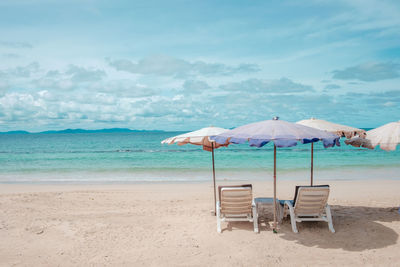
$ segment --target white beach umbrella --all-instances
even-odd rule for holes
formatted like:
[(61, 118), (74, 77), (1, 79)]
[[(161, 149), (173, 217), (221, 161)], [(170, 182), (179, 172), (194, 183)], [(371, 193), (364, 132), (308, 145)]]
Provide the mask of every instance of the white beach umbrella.
[[(348, 143), (353, 146), (360, 147), (360, 146), (365, 147), (372, 149), (379, 145), (380, 148), (386, 151), (392, 151), (396, 150), (397, 146), (400, 142), (400, 121), (392, 122), (366, 132), (366, 140), (361, 140), (354, 138), (350, 139)], [(399, 208), (399, 214), (400, 212), (400, 206)]]
[[(365, 136), (366, 131), (362, 129), (352, 127), (345, 125), (335, 123), (319, 119), (313, 118), (309, 118), (311, 119), (302, 120), (295, 123), (299, 124), (328, 132), (338, 135), (340, 137), (345, 137), (349, 139), (353, 137), (358, 136), (358, 138), (364, 138)], [(313, 185), (313, 142), (311, 145), (311, 185)]]
[(400, 143), (400, 121), (396, 121), (398, 122), (393, 122), (389, 123), (377, 128), (366, 132), (366, 138), (370, 143), (372, 148), (374, 148), (379, 145), (380, 148), (387, 151), (391, 151), (396, 150), (397, 145)]
[(274, 173), (273, 177), (274, 185), (274, 232), (276, 232), (277, 221), (276, 214), (276, 147), (289, 147), (296, 146), (298, 142), (305, 144), (319, 141), (323, 142), (324, 147), (331, 147), (338, 144), (339, 140), (339, 137), (331, 133), (295, 123), (291, 123), (286, 121), (279, 120), (276, 116), (273, 120), (269, 120), (248, 124), (223, 133), (219, 135), (210, 138), (220, 144), (226, 145), (233, 144), (241, 144), (248, 142), (250, 146), (261, 147), (272, 141), (274, 144)]
[(216, 189), (215, 172), (214, 153), (214, 149), (218, 148), (222, 146), (227, 146), (219, 144), (214, 141), (210, 140), (208, 137), (218, 135), (229, 130), (225, 129), (211, 126), (209, 127), (203, 128), (199, 130), (182, 134), (177, 136), (171, 137), (166, 139), (161, 142), (163, 144), (175, 144), (181, 145), (190, 144), (202, 146), (204, 150), (212, 152), (213, 181), (214, 187), (214, 216), (216, 213)]
[(210, 136), (214, 136), (223, 133), (229, 130), (217, 127), (210, 126), (210, 127), (203, 128), (199, 130), (182, 134), (177, 136), (171, 137), (166, 139), (161, 142), (163, 144), (172, 144), (176, 143), (179, 145), (191, 144), (203, 146), (203, 150), (205, 150), (210, 152), (214, 149), (223, 146), (214, 142), (209, 139)]
[(357, 135), (364, 138), (366, 130), (361, 129), (331, 122), (319, 119), (314, 118), (310, 118), (310, 119), (303, 120), (296, 122), (299, 124), (307, 126), (321, 130), (330, 132), (335, 134), (339, 136), (340, 137), (345, 137), (349, 139)]

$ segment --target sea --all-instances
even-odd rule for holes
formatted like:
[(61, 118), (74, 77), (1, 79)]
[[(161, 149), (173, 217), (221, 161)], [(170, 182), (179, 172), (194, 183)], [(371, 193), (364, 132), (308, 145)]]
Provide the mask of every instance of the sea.
[[(116, 132), (106, 133), (96, 132), (94, 133), (35, 133), (25, 134), (13, 133), (0, 135), (0, 183), (129, 183), (152, 182), (199, 182), (212, 180), (212, 154), (195, 145), (163, 145), (160, 141), (183, 132)], [(320, 142), (314, 144), (314, 178), (321, 179), (400, 179), (400, 150), (387, 152), (377, 148), (373, 150), (348, 146), (341, 139), (341, 147), (324, 148)], [(269, 144), (261, 148), (250, 147), (246, 143), (222, 148), (215, 150), (215, 164), (217, 181), (228, 180), (270, 180), (273, 172), (273, 145)], [(310, 144), (300, 144), (291, 148), (277, 148), (277, 176), (282, 179), (307, 179), (310, 175)]]

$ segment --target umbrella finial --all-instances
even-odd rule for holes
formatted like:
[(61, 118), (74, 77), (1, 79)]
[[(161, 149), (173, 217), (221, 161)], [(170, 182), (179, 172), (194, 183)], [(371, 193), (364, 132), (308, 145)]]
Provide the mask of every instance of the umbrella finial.
[(313, 120), (317, 119), (314, 117), (309, 118), (312, 120)]
[(273, 119), (274, 120), (279, 120), (279, 117), (278, 116), (274, 116)]

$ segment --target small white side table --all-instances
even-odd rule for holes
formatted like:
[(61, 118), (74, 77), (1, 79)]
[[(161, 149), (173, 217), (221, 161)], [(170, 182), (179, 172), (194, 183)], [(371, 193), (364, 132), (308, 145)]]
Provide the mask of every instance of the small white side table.
[[(266, 222), (270, 220), (273, 220), (273, 198), (259, 197), (253, 199), (255, 203), (258, 216), (258, 220), (260, 221), (260, 219), (265, 221)], [(283, 208), (280, 204), (279, 200), (277, 198), (276, 201), (276, 214), (278, 223), (282, 223), (283, 213)]]

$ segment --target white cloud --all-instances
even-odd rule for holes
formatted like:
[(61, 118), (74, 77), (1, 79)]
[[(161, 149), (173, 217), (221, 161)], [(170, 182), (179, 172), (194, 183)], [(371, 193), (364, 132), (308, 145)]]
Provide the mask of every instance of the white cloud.
[(292, 93), (307, 92), (311, 92), (315, 90), (311, 87), (313, 86), (306, 85), (299, 83), (294, 82), (287, 78), (283, 78), (279, 79), (266, 80), (254, 79), (249, 79), (244, 81), (225, 84), (220, 86), (221, 89), (228, 91), (241, 91), (249, 93)]
[(18, 66), (14, 68), (9, 68), (4, 70), (0, 70), (0, 78), (8, 78), (6, 79), (15, 78), (27, 78), (31, 76), (33, 74), (38, 72), (39, 70), (39, 65), (37, 62), (33, 62), (23, 66)]
[(183, 83), (182, 88), (184, 93), (187, 94), (201, 94), (201, 93), (210, 89), (211, 89), (210, 85), (203, 81), (193, 80), (187, 80)]
[(397, 105), (399, 105), (394, 102), (390, 101), (386, 102), (383, 104), (385, 107), (392, 107)]
[(328, 84), (324, 87), (324, 91), (326, 92), (334, 90), (339, 89), (342, 87), (336, 84)]
[(116, 60), (108, 59), (109, 65), (120, 71), (124, 71), (136, 74), (148, 74), (167, 76), (173, 76), (178, 78), (182, 78), (190, 76), (201, 75), (205, 76), (232, 75), (236, 73), (248, 73), (257, 72), (260, 70), (258, 66), (254, 64), (241, 64), (237, 66), (230, 66), (219, 63), (208, 63), (201, 61), (190, 62), (185, 60), (163, 55), (156, 55), (141, 59), (136, 63), (126, 59)]
[(161, 92), (159, 90), (153, 89), (146, 85), (138, 83), (134, 80), (122, 79), (117, 80), (111, 80), (105, 81), (100, 84), (96, 84), (87, 88), (92, 91), (97, 91), (112, 94), (119, 96), (130, 97), (146, 97), (154, 95)]
[[(224, 91), (211, 87), (207, 92), (207, 97), (200, 97), (189, 94), (174, 94), (163, 96), (157, 93), (149, 96), (138, 96), (120, 95), (118, 91), (101, 92), (89, 91), (84, 91), (74, 94), (63, 91), (42, 90), (30, 93), (22, 93), (10, 92), (0, 97), (0, 125), (20, 125), (18, 129), (28, 129), (20, 126), (40, 125), (46, 129), (55, 125), (62, 128), (79, 127), (87, 128), (105, 125), (112, 127), (116, 125), (128, 127), (135, 125), (141, 128), (152, 129), (186, 130), (194, 127), (198, 127), (212, 123), (224, 127), (234, 127), (248, 122), (269, 119), (277, 115), (284, 120), (295, 121), (314, 116), (338, 122), (338, 117), (347, 118), (349, 113), (356, 118), (361, 111), (357, 108), (357, 103), (363, 103), (370, 106), (361, 113), (365, 117), (383, 109), (395, 108), (400, 102), (399, 92), (389, 91), (383, 93), (365, 94), (349, 94), (338, 97), (321, 94), (316, 94), (312, 91), (305, 91), (300, 95), (297, 90), (287, 90), (270, 92), (263, 90), (240, 90)], [(291, 84), (300, 84), (291, 80)]]
[(346, 68), (347, 69), (333, 71), (333, 77), (331, 78), (342, 80), (357, 80), (369, 82), (382, 80), (400, 78), (400, 64), (392, 62), (369, 62), (371, 63), (366, 63)]
[(68, 69), (65, 73), (65, 74), (70, 75), (70, 77), (71, 81), (76, 82), (88, 82), (99, 81), (105, 77), (106, 73), (102, 70), (96, 69), (92, 69), (81, 67), (74, 65), (70, 65)]

